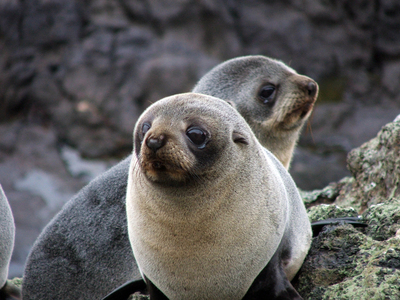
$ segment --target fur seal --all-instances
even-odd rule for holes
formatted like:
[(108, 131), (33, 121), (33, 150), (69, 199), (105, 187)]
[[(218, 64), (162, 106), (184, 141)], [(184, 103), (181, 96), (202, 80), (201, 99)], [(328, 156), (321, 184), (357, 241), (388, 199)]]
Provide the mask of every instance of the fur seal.
[[(126, 222), (125, 200), (129, 166), (132, 157), (128, 157), (112, 168), (91, 182), (74, 196), (52, 220), (44, 229), (36, 241), (27, 259), (22, 289), (23, 299), (39, 299), (43, 300), (56, 298), (69, 299), (100, 299), (121, 285), (129, 281), (140, 278), (140, 274), (135, 269), (134, 261), (128, 238)], [(232, 104), (259, 101), (261, 94), (267, 96), (259, 88), (263, 86), (253, 82), (266, 83), (280, 67), (286, 69), (284, 64), (262, 56), (248, 56), (230, 60), (213, 69), (202, 78), (195, 88), (196, 92), (218, 97), (224, 100), (229, 100)], [(278, 102), (285, 98), (280, 89), (273, 96)], [(271, 108), (265, 110), (264, 120), (271, 118)], [(268, 140), (268, 136), (274, 136), (270, 131), (266, 131), (263, 140)], [(259, 109), (258, 104), (248, 105), (248, 109)], [(260, 131), (261, 127), (253, 128), (257, 135), (263, 135)], [(231, 88), (241, 87), (241, 93), (235, 93)], [(253, 80), (245, 80), (247, 74), (251, 74)], [(224, 78), (218, 83), (210, 78)], [(293, 70), (289, 69), (285, 74), (295, 74)], [(257, 115), (261, 118), (260, 114), (248, 112), (247, 115)], [(242, 111), (245, 112), (246, 105), (240, 105)], [(204, 79), (211, 81), (209, 88)], [(283, 147), (274, 147), (279, 150), (286, 151)], [(276, 138), (275, 145), (281, 141)], [(243, 76), (239, 76), (239, 72), (243, 72)], [(254, 89), (247, 87), (249, 83)], [(307, 118), (305, 114), (302, 123)], [(251, 71), (254, 67), (258, 71)], [(291, 131), (298, 135), (298, 131)], [(278, 82), (276, 87), (283, 83)], [(296, 141), (298, 136), (293, 137)], [(292, 150), (288, 151), (291, 156)]]
[(300, 75), (294, 70), (280, 61), (263, 56), (245, 56), (229, 60), (217, 66), (202, 77), (192, 91), (196, 93), (202, 93), (226, 100), (232, 99), (235, 107), (248, 123), (262, 145), (273, 153), (284, 165), (288, 169), (293, 155), (293, 151), (298, 140), (301, 129), (310, 115), (318, 95), (318, 85), (314, 80), (304, 75)]
[(0, 299), (19, 299), (19, 292), (16, 288), (11, 286), (7, 281), (9, 267), (14, 246), (15, 232), (15, 227), (13, 215), (9, 204), (6, 196), (0, 184)]
[[(259, 143), (248, 125), (238, 112), (223, 100), (202, 94), (188, 93), (164, 98), (151, 105), (139, 118), (134, 131), (134, 148), (129, 172), (126, 203), (129, 239), (140, 270), (150, 288), (150, 299), (235, 299), (265, 299), (266, 295), (271, 299), (299, 299), (300, 297), (289, 282), (300, 268), (311, 244), (311, 226), (302, 200), (292, 179), (280, 162)], [(160, 292), (165, 296), (157, 297)]]

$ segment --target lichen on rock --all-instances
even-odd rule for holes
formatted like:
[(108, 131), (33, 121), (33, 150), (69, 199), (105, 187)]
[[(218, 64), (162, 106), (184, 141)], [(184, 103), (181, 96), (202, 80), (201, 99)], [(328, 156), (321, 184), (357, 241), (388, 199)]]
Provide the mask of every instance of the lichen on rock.
[[(322, 232), (313, 240), (311, 249), (294, 283), (301, 295), (306, 299), (312, 300), (321, 299), (400, 299), (400, 229), (400, 197), (384, 203), (372, 206), (363, 213), (362, 218), (369, 226), (365, 228), (355, 228), (348, 224), (326, 226)], [(310, 219), (326, 216), (327, 218), (340, 217), (347, 213), (354, 214), (355, 210), (351, 208), (341, 208), (335, 205), (320, 205), (309, 210)]]
[(308, 215), (311, 223), (312, 222), (333, 218), (350, 217), (357, 217), (358, 215), (357, 211), (353, 208), (351, 207), (345, 208), (334, 205), (320, 204), (322, 205), (314, 206), (308, 209)]
[(133, 294), (127, 299), (130, 300), (150, 300), (150, 297), (147, 295), (139, 294), (141, 293), (137, 292)]
[(378, 241), (382, 241), (390, 238), (396, 236), (396, 234), (400, 236), (400, 198), (393, 198), (384, 203), (377, 204), (372, 206), (363, 213), (363, 218), (369, 224), (366, 231), (369, 236)]
[[(348, 167), (353, 176), (332, 184), (322, 190), (301, 193), (308, 208), (308, 214), (311, 221), (350, 216), (356, 216), (361, 212), (361, 220), (369, 226), (362, 228), (355, 228), (351, 225), (341, 223), (325, 226), (318, 236), (313, 238), (312, 245), (302, 267), (293, 283), (296, 288), (303, 297), (308, 300), (349, 299), (400, 299), (400, 143), (400, 121), (395, 121), (384, 126), (377, 136), (360, 147), (351, 151), (348, 156)], [(318, 203), (332, 203), (331, 205)]]
[(375, 138), (365, 143), (360, 147), (352, 150), (348, 156), (348, 167), (353, 176), (354, 180), (347, 185), (346, 188), (341, 190), (338, 197), (336, 198), (335, 203), (342, 206), (351, 206), (361, 212), (371, 206), (400, 195), (400, 121), (395, 121), (384, 126)]

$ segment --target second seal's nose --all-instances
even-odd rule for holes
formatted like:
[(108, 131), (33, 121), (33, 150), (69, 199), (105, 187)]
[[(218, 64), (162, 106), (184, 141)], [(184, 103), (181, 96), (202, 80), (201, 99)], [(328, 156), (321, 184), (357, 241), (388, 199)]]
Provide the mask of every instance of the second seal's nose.
[(161, 135), (157, 138), (149, 137), (146, 141), (146, 146), (155, 152), (159, 149), (164, 145), (164, 141), (165, 139), (163, 135)]
[(306, 86), (306, 87), (308, 91), (308, 95), (311, 96), (315, 96), (317, 90), (317, 86), (315, 82), (313, 81), (309, 81)]

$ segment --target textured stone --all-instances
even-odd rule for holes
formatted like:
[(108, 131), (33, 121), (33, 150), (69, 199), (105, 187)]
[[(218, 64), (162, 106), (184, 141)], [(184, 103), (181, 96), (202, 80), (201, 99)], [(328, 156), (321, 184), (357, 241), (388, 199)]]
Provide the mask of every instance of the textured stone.
[(349, 205), (361, 211), (361, 212), (372, 205), (400, 196), (400, 122), (393, 122), (384, 126), (377, 136), (368, 142), (364, 143), (362, 146), (351, 151), (348, 156), (348, 167), (353, 176), (354, 180), (350, 184), (338, 197), (335, 201), (338, 205)]
[[(353, 177), (344, 179), (321, 190), (303, 193), (304, 201), (310, 206), (308, 213), (311, 221), (349, 216), (355, 216), (362, 212), (361, 218), (368, 226), (364, 228), (354, 228), (350, 225), (341, 223), (327, 226), (313, 239), (310, 251), (294, 283), (301, 295), (306, 299), (400, 299), (400, 198), (399, 185), (400, 123), (397, 117), (394, 122), (385, 125), (375, 138), (350, 152), (348, 158), (348, 165)], [(320, 203), (330, 203), (334, 202), (333, 206)]]
[[(327, 226), (317, 237), (313, 238), (312, 247), (294, 283), (300, 293), (304, 298), (309, 300), (328, 299), (398, 299), (400, 295), (399, 285), (400, 281), (400, 209), (400, 198), (393, 198), (392, 200), (371, 207), (361, 216), (369, 226), (364, 229), (356, 229), (349, 225), (335, 225)], [(320, 205), (309, 210), (310, 219), (331, 218), (352, 215), (356, 210), (350, 208), (341, 208), (336, 206)]]

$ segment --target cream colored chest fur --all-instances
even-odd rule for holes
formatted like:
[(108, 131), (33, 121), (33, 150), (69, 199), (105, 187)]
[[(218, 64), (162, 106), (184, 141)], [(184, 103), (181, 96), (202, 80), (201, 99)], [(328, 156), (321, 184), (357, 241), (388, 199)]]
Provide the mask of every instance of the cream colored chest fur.
[[(171, 299), (218, 299), (238, 299), (242, 298), (259, 272), (264, 268), (278, 247), (286, 226), (288, 200), (284, 185), (277, 173), (271, 171), (268, 175), (258, 178), (240, 178), (235, 173), (236, 181), (228, 185), (226, 179), (184, 199), (177, 199), (176, 194), (172, 200), (161, 190), (145, 189), (147, 182), (138, 180), (129, 180), (127, 202), (128, 224), (129, 236), (135, 257), (142, 272)], [(134, 172), (135, 161), (131, 165), (130, 177)]]

